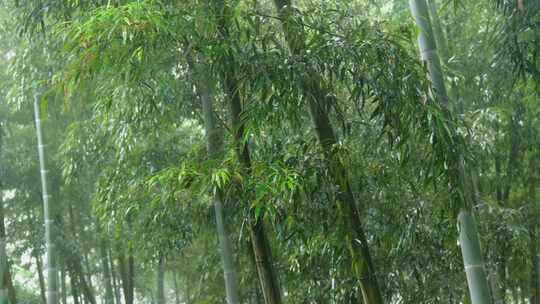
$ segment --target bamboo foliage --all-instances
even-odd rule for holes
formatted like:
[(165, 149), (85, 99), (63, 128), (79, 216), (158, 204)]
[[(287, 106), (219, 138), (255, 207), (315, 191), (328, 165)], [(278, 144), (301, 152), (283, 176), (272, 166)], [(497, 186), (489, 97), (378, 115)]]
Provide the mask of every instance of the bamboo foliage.
[[(340, 189), (336, 203), (341, 217), (345, 223), (347, 238), (347, 244), (351, 257), (353, 269), (359, 283), (364, 303), (369, 304), (381, 304), (383, 301), (371, 255), (355, 198), (352, 192), (345, 166), (332, 151), (338, 142), (338, 138), (329, 118), (326, 107), (330, 103), (327, 97), (331, 95), (323, 89), (322, 77), (312, 70), (303, 80), (303, 90), (306, 97), (312, 122), (320, 144), (325, 154), (331, 173), (333, 181)], [(304, 51), (306, 38), (302, 35), (302, 31), (295, 27), (292, 17), (293, 8), (291, 0), (274, 0), (278, 14), (282, 17), (282, 25), (289, 48), (293, 54), (300, 54)]]
[[(496, 300), (538, 304), (540, 296), (537, 204), (538, 166), (527, 163), (540, 147), (538, 93), (535, 54), (539, 54), (535, 3), (524, 1), (465, 1), (450, 11), (446, 2), (439, 11), (434, 0), (404, 2), (379, 0), (327, 1), (278, 0), (268, 1), (71, 1), (43, 0), (37, 1), (3, 1), (0, 8), (0, 121), (8, 123), (2, 158), (2, 187), (7, 235), (0, 235), (0, 304), (10, 302), (9, 264), (17, 272), (13, 282), (24, 302), (53, 302), (54, 266), (62, 271), (55, 301), (64, 304), (202, 303), (253, 304), (309, 303), (464, 303), (481, 304), (490, 302), (485, 271), (493, 266), (492, 283), (502, 295)], [(34, 109), (40, 160), (34, 156), (35, 131), (29, 117)], [(26, 106), (29, 92), (46, 87), (35, 99), (35, 109)], [(409, 35), (419, 32), (420, 61)], [(36, 197), (43, 192), (45, 226), (37, 220), (43, 211)], [(36, 166), (42, 160), (51, 162), (40, 166), (43, 184), (37, 182)], [(41, 122), (45, 105), (53, 123)], [(30, 76), (34, 66), (49, 77)], [(519, 46), (519, 56), (507, 57), (511, 48)], [(526, 74), (514, 79), (515, 72), (525, 68)], [(5, 251), (15, 254), (8, 264)], [(487, 251), (482, 254), (479, 238)]]
[[(262, 216), (258, 215), (249, 221), (249, 233), (259, 281), (264, 299), (266, 304), (282, 304), (282, 299), (281, 290), (278, 282), (278, 278), (273, 264), (271, 250), (264, 225), (264, 220)], [(249, 147), (244, 142), (245, 128), (242, 117), (242, 97), (240, 91), (240, 82), (235, 74), (228, 72), (224, 72), (221, 79), (227, 99), (232, 125), (235, 153), (242, 167), (244, 175), (249, 178), (252, 171), (252, 166), (251, 153)], [(227, 44), (229, 37), (229, 10), (226, 1), (221, 1), (213, 5), (213, 9), (217, 16), (216, 21), (220, 39)], [(225, 59), (228, 64), (233, 64), (236, 59), (232, 56), (228, 55)], [(252, 199), (253, 193), (245, 193), (245, 197), (248, 202)]]

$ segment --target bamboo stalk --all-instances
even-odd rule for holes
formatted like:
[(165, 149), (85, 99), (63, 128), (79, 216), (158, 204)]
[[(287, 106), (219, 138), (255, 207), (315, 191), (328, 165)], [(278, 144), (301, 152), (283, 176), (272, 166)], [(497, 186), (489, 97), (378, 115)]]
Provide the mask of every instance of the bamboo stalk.
[[(236, 272), (234, 268), (234, 261), (231, 241), (229, 235), (225, 222), (223, 207), (223, 200), (224, 196), (221, 190), (216, 188), (213, 192), (213, 199), (220, 251), (224, 275), (227, 301), (228, 304), (239, 304), (239, 294), (237, 284)], [(204, 124), (205, 128), (207, 153), (209, 158), (216, 160), (223, 149), (222, 135), (217, 126), (216, 119), (214, 116), (213, 101), (214, 100), (211, 82), (208, 78), (209, 72), (203, 69), (202, 65), (194, 65), (195, 74), (197, 81), (197, 88), (202, 104)]]
[(45, 235), (46, 253), (47, 284), (46, 297), (47, 304), (58, 304), (58, 272), (56, 262), (56, 251), (54, 239), (54, 220), (51, 214), (51, 206), (50, 199), (53, 197), (49, 194), (48, 183), (48, 172), (45, 157), (45, 147), (43, 135), (42, 124), (39, 107), (39, 99), (37, 94), (34, 95), (34, 110), (36, 130), (40, 168), (40, 172), (42, 188), (42, 194), (44, 210)]
[[(461, 210), (458, 217), (459, 238), (468, 285), (472, 304), (486, 304), (491, 303), (491, 298), (486, 275), (483, 263), (478, 234), (473, 218), (466, 206), (465, 202), (456, 201), (453, 203), (459, 203)], [(436, 41), (430, 19), (429, 14), (429, 10), (425, 0), (409, 0), (410, 10), (419, 30), (418, 43), (422, 59), (426, 64), (429, 78), (432, 83), (434, 89), (438, 100), (448, 108), (449, 99), (444, 82), (443, 73), (437, 49)], [(460, 156), (458, 167), (459, 165), (461, 184), (465, 180), (464, 165)]]

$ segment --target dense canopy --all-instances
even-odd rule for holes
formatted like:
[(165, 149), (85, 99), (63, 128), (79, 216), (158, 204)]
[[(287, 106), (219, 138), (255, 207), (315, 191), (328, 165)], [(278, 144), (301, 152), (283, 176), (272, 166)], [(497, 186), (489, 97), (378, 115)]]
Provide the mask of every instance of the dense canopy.
[(537, 192), (540, 185), (540, 6), (539, 0), (284, 0), (91, 0), (4, 0), (0, 2), (0, 304), (167, 304), (296, 304), (501, 303), (540, 304), (540, 202)]

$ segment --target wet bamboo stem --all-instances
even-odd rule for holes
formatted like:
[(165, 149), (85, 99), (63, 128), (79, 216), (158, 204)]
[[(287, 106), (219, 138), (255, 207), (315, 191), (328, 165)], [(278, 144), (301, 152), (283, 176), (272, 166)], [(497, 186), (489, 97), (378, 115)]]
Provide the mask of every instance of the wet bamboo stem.
[(34, 110), (39, 159), (44, 211), (45, 235), (46, 252), (47, 286), (46, 296), (47, 304), (58, 304), (58, 292), (56, 258), (56, 252), (53, 237), (54, 221), (51, 215), (51, 207), (50, 202), (51, 196), (48, 189), (48, 173), (45, 158), (45, 148), (43, 136), (42, 124), (40, 116), (39, 101), (38, 95), (34, 94)]
[(165, 296), (164, 275), (165, 270), (164, 265), (164, 258), (162, 254), (160, 254), (158, 261), (156, 274), (156, 282), (157, 286), (156, 297), (156, 303), (159, 304), (165, 304)]
[[(1, 232), (0, 237), (0, 304), (8, 304), (8, 287), (6, 278), (8, 273), (8, 264), (6, 251), (5, 234)], [(3, 222), (3, 194), (0, 189), (0, 220), (2, 220), (2, 223), (0, 223), (2, 231), (3, 232), (4, 223)]]
[[(234, 263), (232, 245), (225, 222), (223, 206), (223, 194), (220, 189), (215, 188), (213, 195), (213, 199), (220, 251), (224, 274), (227, 302), (229, 304), (239, 304), (239, 294), (237, 284), (236, 272), (234, 268)], [(216, 119), (214, 116), (213, 103), (214, 97), (211, 83), (208, 79), (208, 72), (200, 65), (196, 65), (195, 70), (197, 81), (197, 88), (202, 102), (203, 116), (205, 128), (207, 153), (209, 158), (216, 160), (219, 154), (223, 149), (222, 136), (217, 126)]]
[[(472, 215), (463, 202), (461, 208), (458, 218), (459, 238), (467, 280), (472, 304), (486, 304), (491, 303), (489, 288), (483, 263), (478, 234)], [(426, 64), (429, 78), (432, 83), (434, 89), (438, 100), (448, 107), (448, 95), (446, 90), (439, 56), (437, 50), (434, 34), (429, 15), (428, 7), (425, 0), (409, 0), (410, 10), (419, 30), (418, 42), (422, 59)], [(464, 169), (460, 158), (459, 163), (462, 181), (464, 177)]]

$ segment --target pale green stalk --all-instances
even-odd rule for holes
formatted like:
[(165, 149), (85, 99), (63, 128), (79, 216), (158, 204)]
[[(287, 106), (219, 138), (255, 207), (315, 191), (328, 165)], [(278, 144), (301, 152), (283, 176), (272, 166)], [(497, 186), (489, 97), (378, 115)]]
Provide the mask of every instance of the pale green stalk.
[[(220, 250), (224, 274), (227, 302), (229, 304), (240, 304), (237, 283), (236, 272), (234, 268), (234, 261), (231, 241), (229, 237), (224, 218), (223, 203), (223, 194), (220, 189), (215, 188), (213, 192), (213, 199)], [(213, 105), (214, 100), (211, 81), (209, 80), (208, 71), (203, 68), (201, 64), (197, 64), (194, 68), (197, 81), (197, 89), (202, 102), (203, 116), (206, 135), (207, 148), (207, 152), (210, 159), (217, 160), (222, 149), (223, 151), (222, 136), (217, 124), (214, 114)]]
[[(7, 276), (8, 268), (8, 264), (6, 250), (6, 246), (5, 235), (3, 232), (0, 236), (0, 304), (8, 304), (8, 288), (7, 283), (5, 279)], [(3, 220), (3, 194), (0, 189), (0, 214), (2, 214), (0, 220), (4, 221)], [(2, 225), (2, 231), (3, 229), (4, 223), (2, 222), (0, 225)]]
[(158, 261), (156, 275), (157, 292), (156, 293), (156, 303), (159, 304), (165, 304), (164, 275), (165, 270), (164, 269), (164, 259), (162, 254), (160, 254)]
[[(472, 215), (463, 202), (454, 202), (461, 203), (461, 210), (458, 217), (459, 238), (468, 285), (472, 304), (486, 304), (491, 303), (491, 298), (483, 262), (478, 235)], [(437, 50), (434, 34), (429, 15), (428, 7), (425, 0), (409, 0), (410, 10), (419, 30), (419, 35), (418, 40), (421, 56), (426, 64), (428, 71), (428, 76), (433, 86), (438, 100), (448, 107), (448, 95), (446, 90), (439, 56)], [(463, 164), (460, 157), (460, 174), (463, 182), (465, 176)]]
[(42, 125), (39, 106), (39, 99), (37, 93), (34, 96), (34, 110), (39, 159), (44, 212), (45, 232), (47, 279), (47, 285), (46, 298), (47, 304), (58, 304), (58, 292), (56, 258), (56, 251), (53, 237), (54, 221), (51, 215), (51, 207), (50, 202), (51, 196), (48, 189), (48, 173), (45, 158), (45, 147), (44, 143)]

